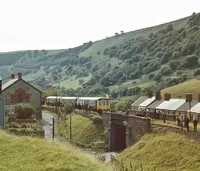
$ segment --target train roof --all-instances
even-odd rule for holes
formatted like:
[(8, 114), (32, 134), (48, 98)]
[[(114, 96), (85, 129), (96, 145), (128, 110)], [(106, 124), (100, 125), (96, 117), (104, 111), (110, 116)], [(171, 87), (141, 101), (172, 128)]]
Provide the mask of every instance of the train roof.
[(45, 98), (49, 99), (52, 99), (61, 98), (61, 96), (49, 96)]
[(61, 97), (61, 99), (68, 100), (74, 100), (78, 98), (79, 97)]
[(76, 100), (98, 100), (109, 99), (107, 97), (80, 97)]

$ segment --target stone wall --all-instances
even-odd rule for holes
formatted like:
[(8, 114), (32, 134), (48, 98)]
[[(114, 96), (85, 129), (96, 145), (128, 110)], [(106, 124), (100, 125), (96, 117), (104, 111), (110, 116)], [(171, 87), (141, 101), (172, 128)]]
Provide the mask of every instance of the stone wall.
[[(122, 115), (111, 113), (103, 113), (102, 116), (102, 123), (103, 123), (106, 135), (106, 142), (108, 145), (108, 150), (109, 152), (111, 148), (112, 150), (112, 143), (118, 143), (112, 140), (113, 138), (111, 133), (112, 131), (111, 125), (114, 124), (124, 125), (126, 128), (126, 132), (125, 136), (126, 140), (126, 147), (133, 145), (135, 143), (140, 140), (141, 137), (145, 134), (151, 131), (151, 123), (149, 118), (140, 117), (136, 116), (132, 116)], [(117, 117), (119, 119), (116, 119)], [(114, 122), (116, 123), (111, 123)], [(113, 119), (114, 117), (115, 119)]]
[(129, 146), (135, 143), (140, 140), (141, 137), (145, 134), (150, 132), (151, 130), (151, 123), (149, 118), (140, 117), (134, 116), (129, 116), (128, 119), (127, 132), (127, 137), (126, 142), (128, 147)]

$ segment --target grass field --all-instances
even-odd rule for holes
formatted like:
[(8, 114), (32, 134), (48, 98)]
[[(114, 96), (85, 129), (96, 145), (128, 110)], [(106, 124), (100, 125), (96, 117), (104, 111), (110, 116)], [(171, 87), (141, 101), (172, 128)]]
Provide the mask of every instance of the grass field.
[(90, 155), (82, 153), (75, 148), (69, 145), (66, 146), (58, 144), (52, 142), (48, 142), (44, 140), (25, 137), (20, 137), (12, 136), (7, 134), (0, 130), (0, 170), (3, 171), (97, 171), (102, 171), (106, 170), (108, 171), (112, 170), (112, 169), (100, 163), (90, 156)]
[(161, 91), (162, 96), (166, 93), (170, 93), (172, 98), (178, 98), (176, 97), (185, 98), (185, 94), (188, 93), (192, 93), (194, 99), (198, 99), (197, 95), (200, 93), (200, 80), (194, 79), (187, 81), (183, 83), (173, 86), (167, 88)]
[(132, 170), (155, 171), (199, 171), (200, 166), (200, 162), (199, 157), (200, 146), (199, 142), (198, 142), (193, 139), (189, 138), (182, 134), (173, 132), (169, 132), (166, 134), (148, 134), (143, 137), (138, 143), (127, 149), (118, 156), (118, 159), (120, 162), (122, 170), (130, 171)]
[[(77, 114), (72, 114), (72, 119), (71, 123), (72, 127), (71, 131), (72, 133), (72, 141), (73, 143), (82, 147), (89, 148), (95, 148), (98, 143), (102, 145), (99, 147), (103, 147), (105, 146), (104, 141), (105, 141), (105, 137), (103, 132), (104, 130), (102, 125), (97, 125), (93, 123), (93, 121), (87, 118)], [(64, 119), (60, 120), (57, 125), (58, 131), (68, 142), (69, 140), (70, 131), (69, 120), (69, 116), (68, 116)]]

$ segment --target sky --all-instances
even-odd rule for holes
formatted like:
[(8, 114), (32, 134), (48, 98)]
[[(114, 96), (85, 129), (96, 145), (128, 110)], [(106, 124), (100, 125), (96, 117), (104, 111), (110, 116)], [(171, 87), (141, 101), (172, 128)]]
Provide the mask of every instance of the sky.
[(200, 0), (164, 0), (166, 1), (158, 0), (0, 0), (0, 52), (16, 51), (20, 50), (49, 49), (61, 49), (72, 48), (81, 45), (86, 42), (99, 40), (112, 36), (117, 32), (123, 31), (127, 32), (164, 23), (192, 15), (193, 12), (200, 13)]

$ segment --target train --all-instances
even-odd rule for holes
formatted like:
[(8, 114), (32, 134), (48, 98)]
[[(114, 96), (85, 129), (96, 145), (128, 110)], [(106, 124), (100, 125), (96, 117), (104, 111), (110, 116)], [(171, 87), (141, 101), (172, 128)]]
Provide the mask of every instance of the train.
[(49, 96), (47, 97), (46, 98), (46, 102), (45, 100), (46, 105), (51, 106), (61, 106), (61, 107), (65, 105), (66, 104), (72, 104), (75, 108), (80, 109), (89, 109), (99, 111), (109, 111), (110, 109), (110, 99), (107, 97), (74, 97), (56, 96)]

